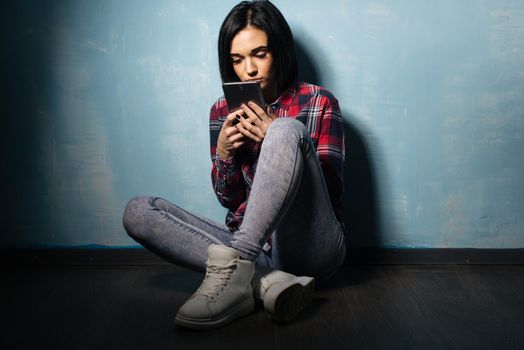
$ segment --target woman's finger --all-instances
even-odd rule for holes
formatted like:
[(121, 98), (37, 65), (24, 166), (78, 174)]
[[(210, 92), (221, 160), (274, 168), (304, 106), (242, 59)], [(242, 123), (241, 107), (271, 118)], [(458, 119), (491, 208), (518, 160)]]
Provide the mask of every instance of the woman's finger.
[(242, 146), (245, 142), (243, 141), (240, 141), (233, 143), (233, 148), (236, 149), (237, 149)]
[(233, 125), (233, 121), (236, 119), (235, 116), (230, 114), (230, 115), (227, 116), (224, 122), (222, 127), (225, 128), (229, 127)]
[(259, 105), (255, 103), (250, 101), (248, 104), (248, 105), (256, 114), (262, 121), (265, 121), (270, 118), (269, 117), (264, 109), (259, 106)]
[(234, 143), (244, 138), (245, 136), (237, 129), (236, 128), (237, 133), (233, 135), (228, 138), (230, 143)]
[[(263, 139), (264, 135), (264, 134), (261, 130), (261, 128), (257, 125), (253, 125), (249, 120), (242, 118), (240, 118), (240, 126), (241, 124), (243, 128), (248, 131), (252, 134), (262, 139)], [(261, 123), (260, 120), (259, 123)], [(262, 126), (264, 125), (259, 125)]]
[(230, 113), (226, 118), (224, 122), (224, 127), (229, 127), (234, 126), (235, 122), (236, 121), (238, 116), (242, 116), (244, 113), (244, 111), (242, 110), (237, 110), (237, 111)]
[(238, 126), (238, 130), (244, 135), (249, 138), (255, 141), (256, 142), (261, 142), (262, 140), (262, 139), (251, 132), (243, 127), (244, 126), (239, 124)]
[(256, 125), (258, 125), (262, 120), (251, 108), (244, 104), (242, 104), (241, 107), (244, 112), (246, 115), (248, 120), (252, 123)]
[(224, 132), (226, 137), (229, 138), (234, 135), (238, 133), (236, 126), (232, 126), (225, 128)]

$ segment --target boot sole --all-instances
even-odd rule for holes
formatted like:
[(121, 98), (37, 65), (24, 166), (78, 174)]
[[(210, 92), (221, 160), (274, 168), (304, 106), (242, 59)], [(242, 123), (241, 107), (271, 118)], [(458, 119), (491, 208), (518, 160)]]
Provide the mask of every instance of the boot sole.
[(264, 307), (270, 318), (277, 321), (286, 322), (291, 320), (301, 311), (311, 304), (315, 287), (315, 279), (311, 277), (302, 276), (304, 277), (298, 277), (286, 283), (279, 283), (268, 289), (264, 297)]
[(175, 318), (175, 324), (182, 327), (198, 330), (207, 330), (222, 327), (254, 311), (255, 305), (253, 298), (250, 298), (228, 310), (224, 313), (213, 318), (199, 319), (187, 317), (177, 314)]

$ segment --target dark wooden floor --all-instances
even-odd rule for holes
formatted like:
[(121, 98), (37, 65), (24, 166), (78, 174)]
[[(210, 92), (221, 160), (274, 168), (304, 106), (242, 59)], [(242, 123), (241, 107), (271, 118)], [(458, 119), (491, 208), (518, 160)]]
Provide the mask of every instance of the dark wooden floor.
[(330, 283), (318, 289), (312, 306), (290, 324), (276, 324), (267, 317), (262, 309), (222, 329), (205, 332), (191, 331), (174, 327), (173, 319), (176, 311), (200, 284), (202, 275), (172, 266), (132, 266), (34, 267), (2, 268), (2, 335), (0, 345), (2, 349), (32, 348), (37, 349), (267, 349), (524, 349), (524, 265), (349, 265), (340, 270)]

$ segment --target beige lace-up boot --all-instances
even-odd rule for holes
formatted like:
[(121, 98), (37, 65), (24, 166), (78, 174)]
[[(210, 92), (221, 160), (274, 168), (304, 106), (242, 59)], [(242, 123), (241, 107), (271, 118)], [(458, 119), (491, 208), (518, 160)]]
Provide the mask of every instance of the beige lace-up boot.
[(221, 327), (235, 320), (252, 312), (255, 308), (252, 285), (252, 280), (255, 268), (255, 263), (247, 260), (241, 259), (238, 251), (225, 245), (209, 245), (205, 277), (199, 288), (178, 311), (175, 320), (176, 324), (183, 327), (202, 330)]
[(312, 277), (302, 276), (298, 277), (280, 270), (271, 270), (264, 268), (258, 268), (253, 279), (254, 297), (262, 301), (266, 311), (271, 318), (277, 321), (290, 321), (302, 310), (306, 308), (311, 302), (313, 297), (315, 286), (315, 279)]

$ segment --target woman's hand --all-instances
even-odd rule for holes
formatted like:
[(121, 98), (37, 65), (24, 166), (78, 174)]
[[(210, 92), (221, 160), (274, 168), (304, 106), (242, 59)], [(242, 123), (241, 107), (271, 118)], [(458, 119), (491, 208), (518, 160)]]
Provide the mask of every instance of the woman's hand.
[(247, 106), (243, 103), (241, 107), (244, 117), (238, 118), (239, 122), (236, 126), (240, 133), (246, 137), (256, 142), (262, 142), (271, 123), (277, 116), (273, 114), (269, 107), (267, 112), (255, 103), (250, 101)]
[(234, 121), (239, 119), (243, 119), (241, 115), (245, 114), (243, 110), (239, 110), (231, 113), (227, 116), (223, 124), (217, 140), (217, 154), (223, 161), (229, 158), (243, 145), (245, 140), (245, 136), (238, 130), (237, 125), (234, 125)]

